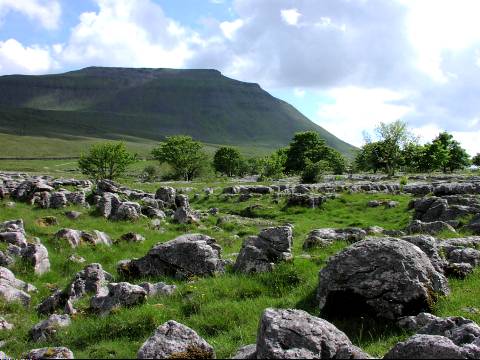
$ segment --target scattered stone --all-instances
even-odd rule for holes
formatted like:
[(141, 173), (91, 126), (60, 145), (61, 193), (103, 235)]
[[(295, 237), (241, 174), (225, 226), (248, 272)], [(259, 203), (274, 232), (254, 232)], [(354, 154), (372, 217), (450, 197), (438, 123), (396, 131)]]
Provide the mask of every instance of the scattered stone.
[(442, 336), (417, 334), (405, 341), (397, 344), (384, 356), (384, 359), (466, 359), (467, 357), (464, 349), (456, 345), (450, 340), (447, 338)]
[(141, 207), (138, 203), (130, 202), (124, 202), (119, 205), (119, 206), (117, 210), (113, 216), (111, 216), (112, 219), (120, 221), (137, 221), (140, 217), (141, 211)]
[(68, 259), (70, 261), (74, 263), (81, 264), (86, 262), (86, 260), (82, 257), (81, 256), (72, 254)]
[(121, 236), (120, 239), (121, 241), (132, 242), (136, 243), (145, 241), (145, 239), (142, 235), (131, 232), (130, 232)]
[(49, 207), (55, 209), (63, 208), (67, 206), (68, 202), (65, 192), (52, 192), (50, 198), (50, 202)]
[(231, 359), (256, 359), (256, 351), (257, 347), (256, 344), (250, 344), (252, 345), (247, 345), (240, 348), (237, 352)]
[(427, 222), (423, 222), (419, 220), (413, 220), (406, 229), (409, 234), (424, 233), (432, 235), (435, 235), (442, 232), (456, 232), (452, 226), (445, 222), (441, 221)]
[(73, 220), (75, 220), (79, 218), (82, 214), (81, 212), (75, 211), (67, 211), (66, 213), (65, 211), (65, 216), (70, 219)]
[(29, 244), (24, 248), (22, 250), (21, 255), (23, 259), (33, 265), (34, 269), (34, 273), (37, 275), (41, 275), (49, 271), (50, 271), (50, 263), (48, 255), (48, 250), (44, 245), (40, 244)]
[(14, 258), (13, 258), (9, 255), (1, 251), (0, 252), (0, 266), (4, 267), (8, 267), (12, 265), (14, 262)]
[(175, 321), (170, 320), (156, 329), (154, 335), (151, 337), (142, 345), (137, 354), (137, 359), (155, 359), (180, 358), (215, 359), (215, 353), (213, 348), (193, 330)]
[(56, 217), (52, 216), (48, 216), (38, 219), (37, 220), (37, 224), (42, 227), (46, 227), (59, 225), (58, 219)]
[[(445, 295), (449, 293), (448, 282), (444, 275), (436, 270), (427, 256), (421, 249), (404, 240), (389, 238), (372, 238), (354, 244), (331, 258), (324, 269), (320, 273), (320, 281), (317, 296), (321, 310), (328, 315), (335, 316), (345, 315), (351, 312), (361, 314), (373, 314), (379, 317), (393, 320), (408, 315), (415, 315), (424, 311), (428, 311), (435, 302), (437, 295)], [(357, 305), (352, 308), (351, 304)]]
[(58, 315), (54, 314), (47, 319), (35, 325), (30, 331), (30, 336), (34, 342), (38, 342), (50, 340), (56, 333), (58, 329), (62, 328), (67, 327), (71, 324), (71, 320), (69, 315)]
[(168, 204), (168, 206), (175, 204), (176, 191), (174, 188), (170, 187), (161, 187), (156, 191), (155, 198), (160, 200), (167, 204)]
[(274, 264), (283, 261), (287, 261), (292, 259), (291, 247), (292, 245), (292, 228), (288, 226), (282, 226), (278, 227), (272, 227), (262, 230), (258, 236), (251, 236), (246, 238), (243, 244), (233, 269), (238, 272), (249, 273), (255, 273), (271, 271), (274, 267)]
[(155, 296), (164, 296), (171, 295), (176, 291), (177, 287), (174, 285), (168, 285), (162, 282), (156, 283), (154, 284), (146, 282), (139, 285), (141, 287), (146, 291), (148, 296), (150, 297)]
[(72, 351), (65, 347), (45, 347), (47, 348), (34, 349), (29, 351), (29, 352), (22, 355), (22, 358), (27, 359), (35, 360), (46, 359), (74, 359), (74, 355)]
[(109, 218), (114, 217), (117, 211), (121, 204), (120, 198), (116, 194), (107, 192), (103, 193), (97, 205), (97, 209), (101, 216), (108, 219)]
[(165, 212), (157, 208), (150, 206), (145, 206), (143, 207), (142, 208), (142, 214), (150, 218), (155, 219), (164, 219), (167, 217), (166, 216)]
[[(0, 317), (0, 331), (5, 331), (12, 330), (14, 327), (14, 325), (9, 323), (2, 317)], [(0, 359), (2, 359), (1, 356)]]
[(190, 208), (186, 207), (179, 207), (175, 212), (173, 217), (174, 221), (175, 221), (181, 224), (195, 224), (199, 223), (199, 219), (196, 215)]
[(480, 251), (472, 248), (457, 248), (447, 252), (447, 260), (452, 263), (467, 263), (474, 267), (480, 265)]
[(16, 245), (22, 248), (26, 246), (27, 245), (27, 241), (26, 237), (24, 233), (20, 231), (16, 231), (12, 232), (4, 232), (0, 233), (0, 242), (5, 242), (11, 244)]
[(303, 249), (310, 249), (316, 247), (323, 247), (331, 245), (335, 241), (347, 241), (353, 243), (364, 239), (367, 235), (366, 231), (359, 228), (331, 229), (333, 228), (324, 228), (322, 229), (317, 229), (310, 232), (308, 236), (303, 245)]
[(215, 274), (224, 272), (224, 262), (221, 258), (221, 247), (216, 243), (214, 239), (208, 236), (199, 234), (186, 234), (165, 243), (160, 243), (154, 246), (143, 258), (123, 261), (119, 263), (117, 269), (118, 273), (126, 277), (130, 277), (134, 278), (152, 276), (170, 276), (178, 278), (185, 278), (193, 275), (204, 276), (210, 276)]
[(145, 302), (147, 295), (146, 290), (142, 287), (125, 282), (119, 283), (110, 283), (107, 285), (108, 289), (108, 293), (104, 294), (98, 294), (91, 299), (90, 306), (93, 311), (102, 315), (106, 315), (110, 313), (113, 308), (134, 306)]
[(263, 314), (260, 323), (257, 337), (256, 354), (255, 358), (262, 359), (289, 359), (293, 358), (302, 359), (333, 359), (337, 358), (352, 359), (367, 359), (371, 357), (353, 345), (346, 335), (330, 323), (325, 320), (309, 315), (306, 311), (289, 309), (285, 310), (266, 309)]
[(317, 208), (323, 204), (327, 199), (325, 196), (316, 196), (308, 194), (300, 194), (294, 193), (289, 196), (287, 202), (287, 206), (299, 206), (311, 208)]
[(0, 296), (7, 302), (13, 302), (20, 301), (23, 305), (28, 306), (32, 297), (28, 293), (36, 290), (36, 288), (32, 285), (24, 282), (16, 278), (14, 274), (8, 269), (0, 266)]
[(65, 240), (69, 243), (72, 248), (76, 248), (83, 243), (87, 243), (92, 245), (96, 245), (103, 244), (101, 245), (111, 246), (113, 243), (110, 237), (106, 233), (96, 230), (95, 229), (92, 233), (78, 230), (68, 229), (61, 229), (55, 234), (55, 238), (61, 240)]

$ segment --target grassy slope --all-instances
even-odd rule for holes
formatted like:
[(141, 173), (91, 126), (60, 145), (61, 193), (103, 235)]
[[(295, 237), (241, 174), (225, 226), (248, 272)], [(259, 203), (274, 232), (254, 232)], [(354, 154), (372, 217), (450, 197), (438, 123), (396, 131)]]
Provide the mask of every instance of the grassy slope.
[[(340, 241), (328, 248), (312, 250), (310, 259), (297, 257), (293, 263), (281, 265), (273, 273), (249, 276), (236, 275), (229, 270), (226, 275), (185, 282), (156, 278), (179, 286), (178, 293), (170, 298), (160, 297), (149, 299), (146, 304), (128, 309), (122, 309), (102, 319), (87, 312), (88, 300), (78, 304), (82, 311), (76, 316), (71, 327), (60, 331), (55, 339), (43, 344), (34, 344), (28, 341), (27, 333), (30, 327), (39, 320), (32, 307), (48, 294), (51, 286), (64, 286), (82, 266), (69, 263), (66, 259), (73, 253), (87, 258), (87, 263), (99, 262), (117, 278), (114, 266), (118, 260), (142, 256), (154, 244), (190, 231), (206, 233), (216, 238), (223, 248), (226, 258), (239, 251), (243, 237), (259, 232), (257, 227), (228, 225), (218, 230), (215, 217), (204, 221), (200, 228), (166, 224), (164, 234), (149, 229), (147, 220), (136, 223), (116, 223), (92, 216), (86, 216), (76, 221), (67, 219), (61, 210), (37, 210), (20, 203), (13, 209), (4, 208), (0, 202), (0, 220), (24, 218), (28, 235), (40, 237), (49, 250), (53, 270), (39, 279), (26, 266), (18, 265), (14, 271), (19, 278), (34, 283), (40, 291), (33, 298), (33, 306), (26, 311), (18, 305), (2, 305), (1, 310), (7, 320), (17, 325), (15, 331), (0, 333), (0, 338), (8, 341), (3, 351), (12, 356), (18, 356), (24, 351), (33, 347), (63, 345), (72, 349), (77, 357), (93, 357), (104, 358), (133, 357), (144, 340), (149, 337), (157, 326), (170, 319), (174, 319), (191, 327), (215, 347), (218, 357), (229, 357), (242, 345), (254, 343), (260, 314), (266, 307), (301, 308), (318, 315), (313, 296), (318, 280), (318, 271), (329, 257), (348, 245)], [(409, 222), (410, 214), (406, 211), (409, 196), (346, 194), (337, 199), (329, 201), (322, 209), (285, 208), (283, 203), (275, 204), (270, 196), (241, 203), (234, 200), (220, 201), (216, 196), (191, 202), (194, 208), (205, 209), (215, 206), (220, 208), (221, 213), (240, 213), (248, 206), (258, 203), (263, 206), (251, 216), (262, 216), (279, 223), (289, 222), (294, 224), (294, 255), (303, 254), (301, 246), (307, 233), (314, 228), (377, 225), (390, 229), (401, 229)], [(107, 232), (115, 239), (125, 232), (134, 231), (145, 235), (147, 239), (144, 244), (118, 244), (111, 247), (81, 247), (75, 250), (54, 241), (52, 235), (61, 227), (84, 229), (99, 229)], [(379, 325), (373, 327), (357, 322), (337, 322), (338, 326), (347, 332), (353, 342), (374, 355), (382, 355), (397, 341), (408, 335)], [(478, 306), (480, 272), (465, 281), (452, 281), (452, 294), (438, 303), (437, 312), (442, 315), (464, 315), (480, 322), (479, 316), (467, 314), (460, 309), (466, 306)], [(367, 200), (388, 198), (399, 201), (401, 205), (396, 209), (366, 208)], [(46, 215), (58, 216), (60, 226), (45, 228), (36, 225), (35, 220)], [(194, 192), (212, 184), (193, 183)], [(159, 186), (150, 184), (144, 187), (150, 189)]]
[(350, 153), (353, 148), (309, 120), (287, 103), (273, 97), (256, 85), (228, 79), (216, 71), (200, 70), (175, 71), (166, 69), (124, 69), (90, 68), (75, 72), (57, 75), (39, 76), (0, 76), (0, 133), (21, 136), (29, 136), (68, 140), (72, 137), (107, 139), (132, 138), (141, 139), (145, 142), (162, 140), (166, 136), (176, 134), (188, 134), (201, 141), (208, 143), (217, 143), (273, 149), (286, 145), (296, 131), (317, 130), (328, 144), (345, 153)]

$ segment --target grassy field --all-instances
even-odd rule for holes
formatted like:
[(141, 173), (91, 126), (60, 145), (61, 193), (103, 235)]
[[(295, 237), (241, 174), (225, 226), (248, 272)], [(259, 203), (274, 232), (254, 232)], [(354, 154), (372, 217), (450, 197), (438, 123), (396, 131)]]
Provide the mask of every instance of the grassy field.
[[(33, 296), (31, 308), (26, 309), (16, 304), (0, 304), (2, 316), (15, 325), (13, 332), (0, 332), (0, 339), (7, 342), (2, 351), (17, 358), (26, 350), (44, 346), (68, 346), (78, 358), (131, 358), (157, 326), (172, 318), (194, 329), (214, 347), (218, 357), (230, 357), (241, 346), (255, 342), (260, 315), (266, 307), (297, 308), (319, 315), (314, 299), (315, 290), (318, 284), (318, 273), (329, 257), (349, 244), (338, 242), (327, 248), (303, 252), (302, 244), (308, 232), (319, 227), (369, 226), (376, 225), (389, 229), (401, 229), (408, 223), (411, 216), (406, 207), (411, 197), (403, 195), (389, 196), (385, 195), (343, 194), (338, 199), (330, 200), (320, 209), (286, 208), (283, 199), (277, 204), (270, 195), (240, 203), (232, 199), (224, 201), (218, 196), (191, 201), (195, 209), (220, 208), (220, 214), (245, 214), (246, 209), (253, 205), (261, 205), (248, 216), (268, 219), (276, 224), (294, 223), (294, 262), (279, 265), (272, 273), (247, 276), (233, 273), (230, 268), (223, 276), (177, 281), (166, 278), (147, 279), (175, 283), (178, 287), (177, 293), (170, 297), (153, 297), (142, 305), (117, 311), (103, 318), (89, 313), (87, 298), (76, 304), (80, 311), (74, 318), (71, 326), (62, 330), (49, 342), (37, 344), (30, 342), (28, 335), (29, 329), (40, 320), (33, 308), (51, 292), (52, 288), (65, 286), (83, 266), (69, 262), (68, 257), (74, 253), (87, 259), (86, 264), (98, 262), (118, 280), (123, 280), (116, 274), (116, 263), (123, 259), (143, 256), (155, 243), (167, 241), (187, 232), (199, 232), (213, 236), (223, 248), (224, 257), (231, 258), (238, 252), (245, 236), (257, 234), (261, 226), (225, 225), (217, 227), (217, 217), (210, 217), (197, 226), (184, 226), (164, 222), (162, 232), (150, 229), (148, 219), (136, 223), (107, 221), (86, 212), (79, 220), (70, 220), (63, 215), (64, 210), (41, 210), (19, 203), (12, 209), (0, 204), (0, 221), (23, 218), (28, 235), (39, 237), (49, 250), (52, 270), (43, 276), (37, 278), (28, 267), (19, 262), (13, 270), (17, 277), (36, 285), (39, 291)], [(365, 319), (333, 322), (347, 333), (354, 343), (375, 356), (381, 356), (395, 343), (408, 335), (386, 324), (372, 323)], [(435, 312), (440, 315), (462, 315), (480, 322), (480, 315), (467, 313), (465, 307), (480, 307), (480, 271), (463, 281), (451, 280), (452, 294), (439, 300)], [(114, 239), (127, 232), (133, 231), (144, 235), (147, 240), (141, 244), (118, 243), (110, 247), (99, 246), (95, 248), (88, 246), (73, 249), (54, 240), (53, 234), (62, 227), (86, 230), (98, 229), (106, 232)], [(389, 199), (399, 201), (400, 206), (393, 209), (369, 208), (365, 205), (371, 199)], [(58, 217), (59, 226), (44, 227), (37, 225), (37, 219), (49, 215)], [(211, 184), (195, 183), (194, 191)], [(158, 185), (144, 185), (150, 190)]]

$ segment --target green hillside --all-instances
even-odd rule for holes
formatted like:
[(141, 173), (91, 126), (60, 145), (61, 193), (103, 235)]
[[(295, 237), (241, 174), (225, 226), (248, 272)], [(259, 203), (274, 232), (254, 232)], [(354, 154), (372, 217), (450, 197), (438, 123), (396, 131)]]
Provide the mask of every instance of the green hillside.
[[(25, 136), (56, 140), (107, 139), (123, 139), (149, 143), (162, 140), (166, 136), (176, 134), (188, 134), (201, 141), (213, 144), (223, 144), (274, 149), (286, 145), (297, 131), (314, 130), (319, 132), (329, 145), (346, 154), (350, 153), (353, 147), (337, 138), (312, 122), (290, 105), (270, 95), (255, 84), (231, 80), (215, 70), (130, 69), (124, 68), (100, 68), (94, 67), (56, 75), (33, 76), (13, 75), (0, 77), (0, 133), (14, 135), (20, 139)], [(0, 157), (4, 153), (0, 147)]]

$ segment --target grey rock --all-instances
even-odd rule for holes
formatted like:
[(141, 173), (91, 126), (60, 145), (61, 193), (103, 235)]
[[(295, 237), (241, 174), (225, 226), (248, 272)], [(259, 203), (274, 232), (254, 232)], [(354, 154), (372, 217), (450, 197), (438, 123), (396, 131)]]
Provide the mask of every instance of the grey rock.
[(23, 249), (21, 254), (23, 259), (33, 265), (35, 274), (40, 275), (50, 271), (50, 263), (48, 255), (48, 250), (44, 245), (40, 244), (29, 244)]
[(137, 305), (145, 302), (147, 295), (146, 290), (142, 287), (125, 282), (119, 283), (109, 283), (107, 286), (109, 291), (105, 294), (98, 294), (91, 299), (90, 306), (93, 311), (102, 315), (108, 315), (114, 308), (121, 307), (127, 307)]
[(120, 204), (115, 213), (111, 218), (120, 221), (136, 221), (140, 218), (141, 212), (141, 207), (138, 203), (132, 202), (124, 202)]
[(155, 198), (162, 201), (170, 206), (175, 204), (176, 191), (174, 188), (170, 187), (161, 187), (156, 191)]
[(480, 265), (480, 251), (472, 248), (458, 248), (448, 252), (447, 255), (447, 260), (452, 263), (467, 263), (474, 267)]
[[(428, 310), (435, 301), (437, 295), (445, 295), (449, 293), (448, 282), (444, 275), (436, 270), (427, 256), (421, 249), (404, 240), (389, 238), (372, 238), (354, 244), (331, 258), (324, 269), (320, 273), (320, 282), (317, 295), (320, 307), (325, 313), (334, 315), (344, 313), (346, 309), (362, 314), (371, 313), (379, 317), (393, 320), (404, 316), (413, 315)], [(344, 302), (357, 305), (349, 308)]]
[(468, 275), (472, 274), (474, 270), (471, 264), (467, 263), (448, 263), (444, 269), (444, 272), (446, 276), (450, 277), (454, 277), (460, 279), (465, 279)]
[(288, 309), (286, 310), (266, 309), (263, 314), (260, 323), (257, 337), (256, 352), (256, 358), (261, 359), (301, 359), (305, 358), (312, 359), (324, 359), (347, 358), (356, 359), (370, 358), (370, 356), (355, 347), (344, 333), (339, 330), (333, 325), (325, 320), (310, 315), (304, 311)]
[(97, 209), (101, 216), (105, 218), (109, 218), (114, 217), (117, 211), (121, 204), (120, 198), (116, 194), (107, 192), (103, 193), (97, 205)]
[(190, 208), (186, 207), (178, 207), (173, 216), (174, 221), (175, 221), (181, 224), (194, 224), (199, 222), (199, 218), (197, 216)]
[(34, 286), (24, 282), (16, 278), (12, 272), (6, 268), (0, 266), (0, 296), (7, 302), (15, 302), (20, 301), (23, 305), (28, 306), (32, 297), (28, 293), (37, 290)]
[(186, 234), (165, 243), (160, 243), (156, 245), (142, 258), (120, 262), (117, 268), (118, 273), (126, 277), (169, 276), (180, 278), (184, 278), (193, 275), (204, 276), (208, 276), (224, 272), (224, 262), (221, 258), (221, 247), (216, 243), (214, 239), (208, 236), (199, 234)]
[(96, 230), (92, 232), (87, 232), (78, 230), (70, 229), (61, 229), (55, 234), (55, 238), (59, 240), (66, 240), (73, 249), (84, 243), (92, 245), (102, 245), (111, 246), (113, 243), (110, 237), (106, 233)]
[(130, 232), (129, 233), (123, 234), (120, 238), (120, 240), (128, 242), (131, 242), (136, 243), (145, 241), (145, 238), (141, 235), (136, 233)]
[(174, 285), (168, 285), (162, 282), (156, 283), (154, 284), (146, 282), (138, 285), (143, 288), (146, 292), (149, 297), (156, 296), (167, 296), (171, 295), (176, 291), (177, 287)]
[(316, 247), (322, 247), (330, 245), (335, 241), (341, 241), (356, 242), (362, 240), (366, 237), (367, 233), (366, 231), (359, 228), (348, 228), (342, 229), (325, 228), (321, 229), (317, 229), (310, 232), (308, 236), (303, 245), (303, 249), (308, 249)]
[[(9, 323), (2, 317), (0, 317), (0, 331), (5, 331), (12, 330), (14, 327), (14, 325)], [(1, 360), (1, 356), (0, 358)]]
[(70, 219), (75, 220), (79, 218), (82, 214), (81, 212), (75, 211), (67, 211), (66, 213), (65, 211), (65, 216)]
[(150, 206), (143, 206), (142, 209), (142, 214), (143, 214), (148, 217), (154, 219), (165, 219), (166, 217), (165, 212), (157, 208)]
[(78, 230), (68, 229), (60, 229), (54, 236), (56, 239), (61, 240), (66, 240), (71, 247), (75, 248), (79, 246), (82, 240), (82, 232)]
[(255, 359), (257, 358), (256, 353), (256, 348), (257, 348), (256, 344), (250, 344), (252, 345), (247, 345), (240, 348), (237, 352), (231, 359)]
[(71, 320), (69, 315), (58, 315), (54, 314), (47, 319), (35, 325), (30, 331), (30, 337), (34, 342), (38, 342), (50, 340), (56, 333), (58, 329), (62, 328), (67, 327), (71, 324)]
[(63, 208), (67, 206), (68, 202), (65, 192), (55, 192), (51, 193), (50, 202), (50, 206), (48, 207), (55, 209)]
[(326, 197), (321, 195), (317, 196), (308, 194), (298, 194), (294, 193), (289, 196), (287, 201), (287, 205), (290, 206), (299, 206), (311, 208), (316, 208), (322, 205), (327, 199)]
[(413, 220), (407, 228), (407, 232), (410, 234), (424, 233), (432, 235), (435, 235), (441, 232), (447, 231), (450, 232), (456, 232), (452, 226), (445, 222), (441, 221), (427, 222), (423, 222), (419, 220)]
[(19, 231), (15, 231), (13, 232), (4, 232), (0, 233), (0, 242), (5, 242), (11, 244), (16, 245), (23, 248), (27, 245), (27, 241), (26, 237), (24, 233)]
[(4, 267), (8, 267), (12, 265), (13, 264), (15, 260), (9, 255), (8, 254), (1, 251), (0, 252), (0, 266)]
[(37, 360), (44, 359), (74, 359), (74, 355), (72, 351), (65, 347), (45, 347), (47, 348), (33, 349), (26, 353), (22, 355), (22, 358), (27, 359)]
[(156, 329), (154, 334), (142, 345), (137, 354), (137, 359), (150, 359), (181, 358), (215, 358), (215, 353), (213, 348), (193, 330), (175, 321), (170, 320)]
[(243, 244), (233, 269), (238, 272), (249, 273), (255, 273), (271, 271), (276, 263), (289, 260), (292, 258), (291, 248), (292, 244), (292, 228), (288, 226), (282, 226), (278, 227), (272, 227), (262, 230), (258, 236), (251, 236), (246, 238)]
[(404, 342), (397, 343), (385, 356), (384, 359), (465, 359), (467, 358), (463, 349), (452, 342), (452, 341), (445, 337), (436, 335), (423, 335), (419, 334), (413, 336)]
[(78, 299), (87, 293), (99, 294), (105, 286), (107, 282), (111, 281), (113, 277), (107, 272), (103, 270), (101, 264), (95, 263), (88, 265), (81, 271), (77, 273), (72, 283), (67, 287), (66, 292), (68, 294), (68, 298), (73, 299)]
[(446, 261), (442, 259), (439, 253), (439, 248), (436, 239), (431, 236), (427, 235), (414, 235), (412, 236), (406, 236), (402, 237), (402, 239), (417, 246), (428, 256), (432, 263), (435, 269), (439, 272), (443, 272), (446, 265), (447, 265)]
[(0, 223), (0, 232), (20, 232), (24, 234), (25, 234), (24, 223), (22, 219), (17, 219), (19, 220), (11, 220)]

